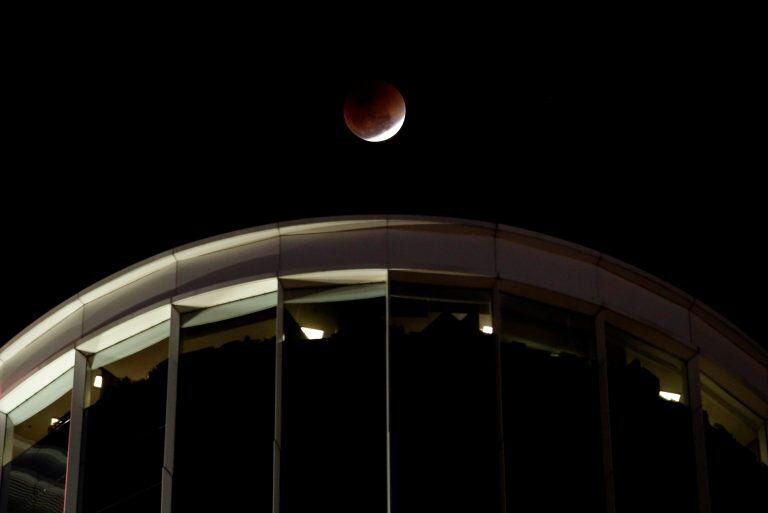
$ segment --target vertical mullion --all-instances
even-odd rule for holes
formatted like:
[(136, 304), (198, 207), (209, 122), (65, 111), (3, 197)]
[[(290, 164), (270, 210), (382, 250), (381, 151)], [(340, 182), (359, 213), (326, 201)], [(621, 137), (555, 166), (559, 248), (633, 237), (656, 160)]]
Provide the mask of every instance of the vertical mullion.
[(75, 349), (75, 360), (70, 412), (70, 420), (67, 455), (67, 465), (65, 487), (65, 513), (76, 513), (79, 508), (80, 497), (80, 476), (82, 467), (83, 451), (83, 423), (87, 374), (87, 357)]
[(760, 454), (760, 460), (768, 466), (768, 421), (765, 421), (760, 432), (759, 436), (759, 440), (760, 448), (759, 446)]
[(179, 358), (181, 350), (181, 313), (173, 306), (171, 310), (170, 326), (169, 349), (166, 406), (164, 452), (164, 462), (162, 472), (161, 495), (161, 513), (170, 513), (172, 509), (174, 464), (175, 456), (176, 413), (177, 403)]
[[(3, 484), (3, 472), (2, 470), (4, 466), (5, 462), (5, 449), (6, 433), (8, 422), (7, 414), (0, 412), (0, 494), (2, 494)], [(0, 505), (2, 502), (2, 497), (0, 497)]]
[(277, 298), (275, 348), (275, 393), (274, 416), (273, 451), (273, 505), (272, 509), (273, 513), (279, 513), (280, 509), (280, 485), (282, 434), (282, 396), (283, 374), (284, 322), (284, 294), (282, 282), (278, 279)]
[(612, 454), (609, 395), (608, 370), (605, 325), (605, 317), (606, 311), (602, 310), (595, 318), (595, 346), (598, 372), (599, 406), (602, 448), (604, 503), (604, 512), (609, 513), (615, 513), (615, 497), (614, 472)]
[(691, 414), (691, 423), (694, 446), (697, 481), (697, 491), (698, 509), (700, 513), (710, 513), (710, 504), (706, 448), (701, 397), (700, 372), (700, 355), (696, 354), (686, 362), (687, 388), (689, 406)]
[(492, 298), (492, 324), (496, 348), (496, 383), (497, 405), (497, 440), (499, 443), (499, 461), (500, 511), (503, 513), (507, 511), (506, 463), (506, 448), (504, 436), (503, 397), (502, 393), (503, 379), (503, 372), (501, 358), (501, 295), (499, 287), (498, 280), (495, 280)]
[(8, 494), (9, 490), (8, 477), (2, 479), (2, 467), (6, 465), (6, 462), (10, 462), (12, 457), (13, 439), (13, 430), (14, 426), (12, 421), (9, 416), (11, 414), (0, 413), (0, 423), (3, 427), (3, 432), (0, 434), (2, 450), (0, 454), (0, 479), (0, 507), (9, 500)]
[(387, 477), (387, 512), (391, 513), (392, 509), (392, 505), (391, 458), (391, 434), (390, 411), (390, 320), (391, 316), (390, 309), (390, 270), (387, 271), (385, 302), (385, 320), (386, 324), (385, 331), (385, 396), (386, 418), (386, 455)]

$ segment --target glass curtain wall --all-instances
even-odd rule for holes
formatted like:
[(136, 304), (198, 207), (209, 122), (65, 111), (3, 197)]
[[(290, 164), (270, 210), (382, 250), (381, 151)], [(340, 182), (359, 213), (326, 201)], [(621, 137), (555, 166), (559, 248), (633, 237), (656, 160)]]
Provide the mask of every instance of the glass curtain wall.
[(617, 513), (654, 511), (682, 513), (698, 511), (696, 474), (690, 410), (688, 406), (687, 379), (684, 361), (609, 325), (606, 329), (612, 443)]
[(129, 513), (139, 511), (150, 513), (160, 511), (168, 366), (170, 322), (166, 321), (88, 357), (82, 443), (84, 464), (81, 471), (79, 511), (83, 513)]
[(701, 378), (703, 406), (711, 505), (713, 513), (724, 513), (734, 511), (754, 511), (758, 504), (768, 504), (768, 446), (766, 448), (765, 421), (708, 377), (702, 374)]
[(500, 325), (503, 415), (507, 502), (507, 511), (535, 512), (542, 511), (600, 511), (602, 507), (602, 452), (598, 395), (598, 376), (595, 356), (594, 319), (542, 304), (501, 293)]
[(175, 513), (206, 511), (246, 511), (264, 513), (272, 511), (274, 421), (275, 401), (275, 345), (277, 293), (271, 293), (182, 314), (176, 418), (173, 509)]
[(483, 290), (423, 285), (393, 281), (390, 285), (390, 408), (392, 513), (421, 513), (425, 511), (471, 511), (475, 513), (498, 513), (500, 506), (500, 471), (497, 381), (497, 344), (493, 332), (490, 294)]
[[(280, 279), (281, 290), (207, 308), (183, 311), (180, 322), (173, 489), (173, 512), (240, 511), (271, 513), (277, 500), (279, 513), (331, 512), (420, 513), (427, 511), (468, 511), (479, 513), (515, 512), (604, 511), (604, 476), (594, 318), (497, 291), (498, 304), (492, 304), (492, 293), (481, 283), (416, 272), (369, 274), (341, 272)], [(159, 512), (161, 504), (171, 321), (167, 321), (87, 356), (78, 513)], [(698, 512), (693, 433), (684, 352), (647, 342), (606, 324), (606, 353), (616, 513)], [(52, 371), (72, 364), (43, 367), (44, 379), (26, 400), (4, 408), (5, 430), (1, 435), (0, 513), (59, 513), (63, 511), (74, 369)], [(768, 484), (768, 444), (765, 420), (706, 374), (700, 375), (711, 513), (751, 511), (764, 503)]]
[(0, 490), (0, 510), (4, 513), (62, 513), (66, 475), (70, 421), (71, 393), (74, 371), (70, 369), (24, 402), (7, 415), (3, 451), (2, 484)]
[(284, 343), (282, 357), (282, 430), (281, 441), (280, 512), (285, 513), (303, 513), (311, 511), (332, 511), (338, 513), (385, 513), (387, 509), (386, 380), (386, 287), (385, 283), (345, 284), (330, 285), (319, 281), (300, 281), (284, 279), (282, 283), (284, 298)]

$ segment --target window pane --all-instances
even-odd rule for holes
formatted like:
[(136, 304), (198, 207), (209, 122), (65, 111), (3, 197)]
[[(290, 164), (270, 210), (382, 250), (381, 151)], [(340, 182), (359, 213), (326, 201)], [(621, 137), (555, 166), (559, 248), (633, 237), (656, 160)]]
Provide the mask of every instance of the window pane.
[(169, 322), (165, 322), (89, 357), (84, 418), (83, 448), (84, 464), (82, 472), (81, 511), (85, 513), (150, 512), (160, 510), (166, 401)]
[(624, 332), (609, 326), (606, 331), (607, 339), (611, 426), (617, 513), (657, 511), (697, 512), (696, 476), (690, 411), (687, 405), (685, 365), (682, 361)]
[(7, 418), (2, 477), (2, 490), (0, 494), (0, 510), (4, 513), (60, 513), (63, 509), (63, 503), (66, 471), (73, 371), (70, 370), (10, 413)]
[(174, 478), (174, 511), (178, 513), (204, 511), (247, 511), (257, 513), (272, 512), (272, 485), (274, 414), (274, 371), (275, 365), (276, 295), (270, 294), (186, 314), (182, 317), (181, 348), (179, 367)]
[(508, 511), (536, 512), (541, 511), (600, 511), (602, 506), (602, 465), (597, 377), (597, 370), (594, 358), (594, 321), (590, 318), (512, 296), (502, 295), (501, 310), (501, 334), (502, 394)]
[(753, 511), (758, 504), (765, 504), (768, 487), (768, 461), (761, 462), (761, 443), (765, 443), (765, 438), (761, 441), (760, 431), (764, 429), (764, 421), (707, 376), (702, 375), (701, 379), (709, 478), (712, 513), (725, 513), (733, 511)]
[(482, 291), (392, 283), (390, 304), (390, 396), (392, 511), (397, 513), (435, 511), (463, 511), (477, 513), (498, 513), (500, 505), (497, 376), (497, 346), (493, 335), (489, 293)]
[(385, 289), (384, 284), (290, 289), (288, 281), (284, 281), (285, 293), (282, 409), (281, 508), (282, 513), (302, 513), (316, 511), (385, 513), (386, 509), (386, 458)]

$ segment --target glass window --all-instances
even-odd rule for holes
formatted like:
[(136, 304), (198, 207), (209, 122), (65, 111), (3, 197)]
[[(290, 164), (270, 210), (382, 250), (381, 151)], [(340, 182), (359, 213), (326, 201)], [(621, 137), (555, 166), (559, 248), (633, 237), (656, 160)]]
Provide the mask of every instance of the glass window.
[(73, 370), (70, 369), (12, 411), (7, 415), (2, 474), (2, 489), (0, 493), (0, 510), (4, 513), (60, 513), (63, 509), (67, 459)]
[(685, 366), (683, 361), (611, 326), (606, 326), (610, 402), (611, 432), (613, 447), (614, 476), (617, 513), (657, 511), (697, 512), (697, 490), (691, 419), (691, 414), (687, 404), (687, 382)]
[(176, 440), (174, 474), (174, 511), (178, 513), (205, 511), (247, 511), (259, 513), (272, 511), (275, 353), (276, 311), (276, 292), (188, 313), (182, 316), (181, 345), (177, 399)]
[(392, 511), (396, 513), (435, 511), (462, 511), (480, 513), (498, 513), (500, 506), (500, 468), (497, 380), (497, 346), (492, 327), (490, 296), (486, 291), (400, 283), (393, 282), (391, 286), (390, 311), (390, 406)]
[(600, 431), (598, 376), (594, 352), (594, 319), (532, 301), (501, 294), (501, 348), (502, 394), (507, 501), (509, 511), (600, 511), (602, 507), (602, 451)]
[(283, 281), (285, 303), (284, 330), (282, 407), (281, 508), (282, 513), (303, 513), (313, 511), (332, 511), (338, 513), (385, 513), (387, 505), (386, 422), (386, 372), (385, 345), (386, 325), (385, 284), (373, 284), (329, 286), (325, 284)]
[(167, 321), (88, 357), (85, 401), (83, 443), (83, 467), (81, 475), (80, 511), (84, 513), (151, 512), (160, 510), (167, 382), (168, 341), (171, 323)]
[(724, 513), (734, 511), (753, 511), (756, 505), (766, 503), (766, 492), (768, 488), (768, 462), (765, 457), (766, 448), (760, 446), (765, 443), (765, 421), (708, 377), (701, 375), (702, 393), (711, 503), (713, 513)]

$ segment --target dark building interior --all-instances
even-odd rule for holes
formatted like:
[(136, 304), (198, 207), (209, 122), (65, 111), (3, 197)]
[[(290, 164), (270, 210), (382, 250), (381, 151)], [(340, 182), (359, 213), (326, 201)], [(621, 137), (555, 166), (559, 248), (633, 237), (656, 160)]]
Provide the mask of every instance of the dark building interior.
[[(602, 475), (606, 447), (611, 448), (617, 512), (697, 512), (697, 485), (684, 362), (610, 325), (607, 341), (611, 445), (607, 446), (600, 429), (593, 318), (502, 293), (496, 307), (489, 291), (392, 281), (387, 305), (385, 284), (331, 286), (285, 281), (284, 312), (276, 311), (274, 294), (184, 314), (182, 321), (174, 458), (174, 511), (271, 511), (276, 497), (283, 513), (323, 512), (460, 510), (481, 512), (600, 511), (606, 501)], [(79, 498), (82, 513), (159, 512), (166, 413), (168, 343), (166, 323), (90, 357), (83, 440), (84, 461)], [(718, 513), (753, 511), (768, 488), (768, 465), (759, 461), (759, 420), (712, 381), (704, 377), (705, 429), (712, 511)], [(19, 425), (10, 425), (13, 444), (4, 457), (1, 511), (8, 513), (61, 512), (66, 466), (70, 391), (65, 393)], [(275, 331), (280, 317), (284, 344), (276, 361)], [(281, 410), (281, 425), (275, 426), (275, 406)]]

